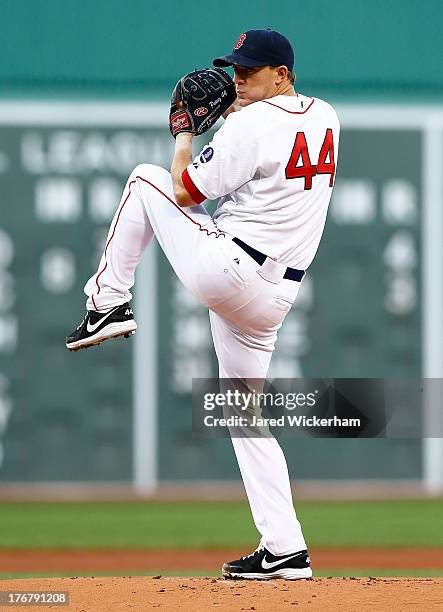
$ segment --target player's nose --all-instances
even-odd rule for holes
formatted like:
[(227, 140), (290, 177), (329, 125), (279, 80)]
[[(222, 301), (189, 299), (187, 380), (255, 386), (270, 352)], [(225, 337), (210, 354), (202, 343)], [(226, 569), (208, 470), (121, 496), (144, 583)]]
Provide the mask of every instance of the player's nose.
[(240, 77), (237, 72), (234, 72), (233, 82), (237, 85), (245, 82), (245, 79)]

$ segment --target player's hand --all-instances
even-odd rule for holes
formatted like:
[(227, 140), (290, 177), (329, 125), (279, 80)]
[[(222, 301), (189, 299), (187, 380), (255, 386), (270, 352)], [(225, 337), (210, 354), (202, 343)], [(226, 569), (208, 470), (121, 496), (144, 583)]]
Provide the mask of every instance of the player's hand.
[(218, 119), (236, 100), (235, 86), (229, 74), (220, 68), (207, 68), (200, 70), (196, 70), (184, 76), (176, 85), (172, 93), (169, 123), (171, 133), (175, 138), (179, 133), (186, 132), (196, 135), (202, 134), (212, 127)]

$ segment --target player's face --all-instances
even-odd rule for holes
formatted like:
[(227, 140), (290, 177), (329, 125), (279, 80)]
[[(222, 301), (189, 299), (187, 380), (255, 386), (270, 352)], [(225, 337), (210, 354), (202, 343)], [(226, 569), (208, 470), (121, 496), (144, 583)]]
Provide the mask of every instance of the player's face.
[(278, 81), (278, 74), (275, 67), (267, 66), (256, 68), (248, 68), (237, 65), (234, 65), (234, 82), (236, 86), (237, 96), (240, 106), (245, 106), (257, 101), (269, 98), (273, 96), (276, 86), (276, 78)]

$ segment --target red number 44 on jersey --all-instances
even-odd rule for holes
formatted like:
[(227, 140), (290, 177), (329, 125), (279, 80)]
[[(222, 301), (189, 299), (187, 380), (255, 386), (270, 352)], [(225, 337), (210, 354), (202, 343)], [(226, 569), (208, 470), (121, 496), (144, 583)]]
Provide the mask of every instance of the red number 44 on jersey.
[[(293, 149), (285, 170), (286, 179), (305, 178), (305, 184), (304, 189), (309, 191), (312, 187), (312, 177), (318, 174), (330, 174), (329, 186), (332, 187), (334, 182), (335, 168), (333, 134), (332, 129), (328, 128), (319, 155), (317, 165), (312, 165), (309, 154), (305, 133), (301, 131), (297, 133)], [(299, 165), (300, 157), (302, 163)]]

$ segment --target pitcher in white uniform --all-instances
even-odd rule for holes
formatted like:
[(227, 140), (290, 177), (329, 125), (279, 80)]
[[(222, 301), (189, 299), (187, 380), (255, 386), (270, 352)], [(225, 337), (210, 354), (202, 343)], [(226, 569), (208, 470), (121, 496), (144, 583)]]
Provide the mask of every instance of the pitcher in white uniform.
[[(339, 140), (339, 121), (333, 108), (324, 101), (294, 91), (293, 50), (287, 38), (274, 30), (250, 30), (240, 35), (231, 54), (215, 59), (214, 66), (233, 66), (238, 100), (225, 115), (225, 122), (202, 152), (192, 161), (192, 133), (178, 133), (171, 172), (148, 163), (137, 166), (129, 177), (110, 229), (104, 253), (96, 274), (86, 283), (87, 313), (83, 322), (66, 340), (67, 349), (75, 350), (97, 344), (109, 338), (135, 332), (136, 324), (129, 304), (136, 266), (149, 242), (155, 236), (180, 280), (209, 311), (213, 339), (219, 365), (219, 378), (266, 378), (279, 329), (296, 298), (303, 278), (316, 253), (324, 227), (335, 175)], [(223, 565), (223, 576), (262, 579), (282, 577), (287, 579), (310, 578), (312, 574), (306, 543), (293, 504), (286, 461), (278, 443), (273, 437), (255, 438), (237, 437), (232, 440), (255, 524), (261, 535), (260, 545), (252, 554)], [(206, 199), (221, 198), (212, 219), (201, 204)]]

